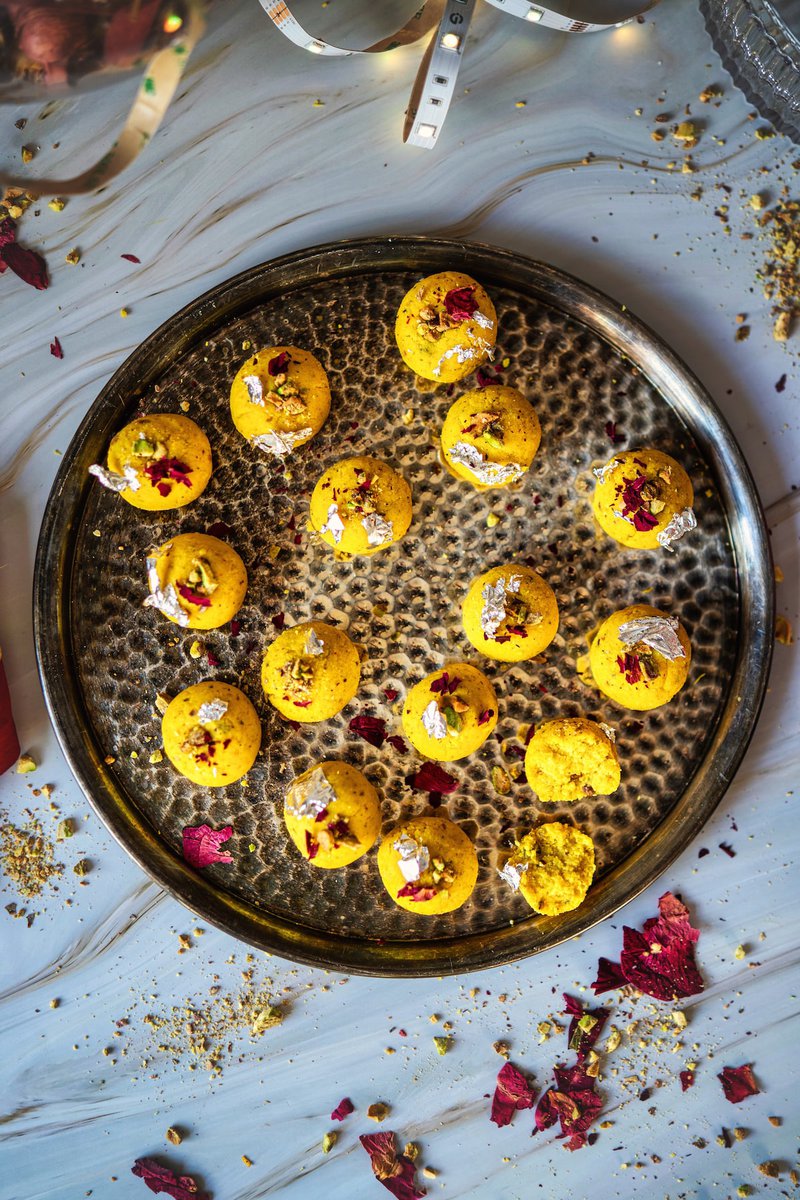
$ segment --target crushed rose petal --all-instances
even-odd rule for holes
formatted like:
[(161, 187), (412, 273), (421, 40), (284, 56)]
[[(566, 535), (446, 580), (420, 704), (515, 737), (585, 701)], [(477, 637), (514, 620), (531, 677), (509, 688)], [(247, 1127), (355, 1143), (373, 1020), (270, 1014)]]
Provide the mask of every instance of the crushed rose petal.
[(64, 355), (62, 346), (58, 337), (55, 337), (50, 344), (50, 354), (58, 359), (63, 359)]
[(584, 1009), (580, 1003), (564, 992), (565, 1010), (572, 1018), (568, 1031), (568, 1044), (570, 1049), (576, 1051), (578, 1062), (582, 1062), (601, 1034), (609, 1015), (608, 1010), (604, 1008), (590, 1009)]
[(608, 991), (625, 987), (628, 982), (622, 972), (619, 964), (601, 956), (598, 963), (597, 979), (591, 985), (596, 996)]
[(280, 631), (284, 629), (286, 617), (284, 613), (280, 612), (272, 616), (271, 620), (276, 630)]
[(497, 1074), (496, 1087), (492, 1100), (490, 1120), (499, 1127), (507, 1126), (511, 1121), (515, 1111), (532, 1108), (536, 1093), (534, 1087), (518, 1068), (507, 1061)]
[(140, 264), (141, 261), (136, 255), (128, 253), (124, 253), (119, 256), (123, 259), (136, 264)]
[(759, 1094), (760, 1090), (754, 1079), (752, 1071), (752, 1064), (748, 1063), (738, 1067), (725, 1067), (718, 1077), (720, 1079), (725, 1097), (730, 1102), (736, 1104), (753, 1095)]
[(470, 319), (477, 310), (478, 306), (475, 296), (475, 287), (468, 286), (449, 290), (444, 297), (444, 306), (449, 316), (456, 321), (464, 321)]
[(425, 762), (413, 777), (411, 786), (417, 790), (436, 793), (444, 795), (454, 793), (459, 785), (457, 780), (437, 764), (433, 762)]
[(231, 527), (226, 523), (222, 521), (217, 521), (210, 525), (205, 532), (210, 535), (225, 540), (230, 537), (233, 531)]
[(19, 246), (16, 242), (16, 223), (12, 218), (7, 217), (0, 222), (0, 274), (8, 268), (21, 279), (38, 290), (45, 290), (49, 285), (46, 263), (37, 252)]
[(221, 666), (221, 660), (215, 655), (211, 649), (207, 648), (206, 653), (207, 662), (210, 667), (215, 668)]
[(641, 681), (643, 674), (639, 655), (634, 652), (630, 651), (621, 656), (617, 656), (616, 660), (618, 668), (625, 677), (627, 683), (633, 685)]
[(682, 1091), (684, 1092), (694, 1085), (695, 1077), (695, 1073), (692, 1071), (687, 1069), (680, 1072), (679, 1075)]
[(217, 831), (205, 824), (194, 827), (184, 827), (182, 834), (183, 857), (194, 868), (202, 868), (217, 863), (233, 863), (233, 856), (219, 851), (220, 845), (228, 841), (233, 834), (233, 826), (226, 826)]
[(494, 715), (494, 710), (483, 710), (480, 714), (477, 722), (479, 726), (483, 725), (489, 722)]
[(414, 902), (425, 902), (433, 899), (438, 895), (436, 887), (427, 887), (415, 882), (407, 882), (397, 893), (397, 898), (407, 898)]
[(212, 602), (210, 597), (197, 592), (188, 585), (178, 583), (176, 586), (180, 596), (188, 602), (200, 608), (207, 608), (211, 606)]
[(284, 351), (268, 361), (268, 373), (273, 377), (279, 374), (286, 373), (291, 361), (288, 351)]
[(330, 1120), (335, 1121), (342, 1121), (354, 1111), (354, 1106), (349, 1098), (344, 1097), (330, 1114)]
[(306, 851), (309, 861), (314, 859), (318, 853), (319, 849), (319, 844), (311, 835), (310, 831), (306, 830), (305, 833)]
[(143, 1179), (150, 1191), (157, 1194), (164, 1193), (176, 1200), (209, 1200), (208, 1194), (200, 1190), (195, 1180), (189, 1175), (176, 1176), (172, 1171), (150, 1158), (142, 1158), (136, 1160), (131, 1170), (134, 1175)]
[(553, 1070), (556, 1086), (545, 1091), (537, 1106), (535, 1116), (536, 1131), (541, 1131), (551, 1127), (558, 1120), (562, 1126), (559, 1138), (567, 1138), (566, 1146), (571, 1152), (587, 1144), (586, 1132), (602, 1109), (602, 1099), (595, 1089), (596, 1080), (587, 1074), (581, 1063), (567, 1069), (557, 1066)]
[(385, 697), (389, 703), (390, 703), (397, 699), (399, 693), (394, 687), (388, 687), (383, 689)]
[(230, 632), (231, 638), (237, 638), (241, 631), (241, 621), (234, 619), (230, 621)]
[(616, 423), (612, 421), (608, 421), (605, 425), (605, 433), (612, 445), (617, 445), (625, 440), (625, 435), (617, 431)]
[(430, 686), (431, 692), (440, 693), (444, 695), (454, 693), (462, 681), (459, 677), (450, 677), (447, 671), (443, 671), (440, 677), (432, 682)]
[(407, 744), (401, 736), (397, 735), (392, 735), (386, 738), (387, 743), (400, 753), (405, 753), (407, 750)]
[(694, 946), (699, 937), (699, 931), (690, 925), (688, 909), (671, 893), (667, 892), (659, 900), (659, 917), (646, 920), (642, 932), (623, 926), (623, 948), (620, 960), (620, 968), (627, 981), (652, 998), (667, 1001), (692, 996), (704, 990), (704, 982), (695, 963)]
[(380, 1133), (361, 1135), (359, 1139), (363, 1147), (370, 1157), (372, 1169), (377, 1180), (399, 1200), (422, 1200), (426, 1194), (424, 1190), (418, 1189), (415, 1183), (415, 1166), (413, 1160), (404, 1154), (397, 1155), (394, 1132), (386, 1131)]
[(363, 739), (376, 748), (381, 748), (387, 736), (386, 724), (383, 719), (365, 714), (360, 714), (350, 720), (349, 725), (350, 731)]

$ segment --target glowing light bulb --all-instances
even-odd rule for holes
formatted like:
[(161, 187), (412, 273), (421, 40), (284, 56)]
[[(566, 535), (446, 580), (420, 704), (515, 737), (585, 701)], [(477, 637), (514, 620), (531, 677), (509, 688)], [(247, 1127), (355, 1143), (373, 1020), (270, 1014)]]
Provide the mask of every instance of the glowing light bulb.
[(537, 8), (532, 7), (525, 15), (525, 19), (532, 22), (540, 22), (544, 14), (542, 10)]
[(457, 50), (461, 43), (461, 37), (454, 33), (448, 32), (443, 35), (440, 43), (443, 48), (453, 50)]
[(177, 13), (172, 12), (166, 15), (163, 22), (163, 30), (168, 34), (173, 34), (179, 31), (183, 24), (183, 18)]

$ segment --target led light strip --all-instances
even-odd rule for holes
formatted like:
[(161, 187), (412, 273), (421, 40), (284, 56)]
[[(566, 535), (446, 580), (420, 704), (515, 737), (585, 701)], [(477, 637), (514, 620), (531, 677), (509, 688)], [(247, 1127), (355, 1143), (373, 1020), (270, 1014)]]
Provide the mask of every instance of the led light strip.
[(0, 170), (0, 185), (17, 187), (38, 193), (47, 192), (57, 195), (86, 193), (101, 187), (136, 159), (158, 129), (186, 69), (190, 55), (205, 28), (204, 0), (186, 0), (186, 18), (178, 36), (151, 58), (147, 65), (136, 96), (119, 136), (104, 156), (81, 174), (69, 179), (35, 179), (28, 175), (16, 175)]
[[(435, 146), (454, 94), (470, 22), (477, 0), (427, 0), (400, 31), (364, 49), (340, 47), (314, 37), (297, 22), (286, 0), (259, 0), (262, 7), (278, 29), (296, 45), (318, 55), (338, 57), (364, 53), (378, 53), (414, 42), (426, 34), (439, 21), (438, 27), (426, 50), (416, 76), (407, 108), (403, 134), (404, 142), (430, 150)], [(567, 33), (588, 33), (604, 31), (626, 24), (657, 4), (659, 0), (641, 0), (641, 6), (622, 21), (588, 22), (571, 18), (530, 0), (487, 0), (494, 8), (520, 19)]]

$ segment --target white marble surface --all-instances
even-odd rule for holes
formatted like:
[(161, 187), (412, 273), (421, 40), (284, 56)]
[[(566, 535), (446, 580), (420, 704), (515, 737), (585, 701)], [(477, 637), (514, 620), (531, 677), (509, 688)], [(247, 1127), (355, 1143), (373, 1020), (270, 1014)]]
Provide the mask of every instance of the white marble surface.
[[(251, 1), (237, 0), (197, 56), (180, 97), (148, 152), (101, 196), (71, 200), (64, 212), (25, 216), (19, 236), (48, 255), (53, 286), (39, 294), (7, 275), (0, 279), (4, 346), (0, 371), (0, 628), (21, 739), (41, 764), (34, 776), (0, 779), (0, 804), (17, 818), (33, 801), (26, 784), (52, 783), (63, 815), (77, 818), (78, 833), (63, 849), (68, 870), (57, 892), (44, 894), (33, 927), (0, 912), (0, 1198), (10, 1200), (140, 1197), (148, 1193), (128, 1171), (135, 1157), (148, 1153), (195, 1172), (217, 1200), (266, 1197), (340, 1200), (382, 1195), (357, 1140), (368, 1104), (381, 1098), (393, 1106), (388, 1125), (422, 1145), (430, 1195), (505, 1200), (525, 1196), (734, 1196), (740, 1183), (772, 1196), (792, 1192), (786, 1171), (799, 1154), (797, 820), (798, 711), (797, 648), (778, 645), (764, 714), (746, 759), (712, 821), (661, 880), (620, 914), (576, 941), (519, 965), (460, 979), (392, 982), (334, 976), (256, 954), (253, 968), (290, 1007), (284, 1023), (258, 1040), (236, 1042), (219, 1079), (163, 1054), (143, 1017), (207, 992), (218, 974), (223, 988), (240, 986), (247, 948), (210, 927), (179, 957), (178, 937), (198, 923), (143, 875), (113, 842), (72, 781), (48, 725), (34, 664), (29, 600), (35, 539), (58, 457), (101, 386), (137, 343), (184, 303), (237, 271), (294, 248), (340, 238), (394, 232), (439, 234), (497, 243), (565, 267), (624, 302), (671, 343), (710, 389), (741, 442), (767, 509), (776, 560), (784, 571), (777, 608), (797, 622), (798, 566), (797, 344), (776, 345), (756, 277), (760, 246), (738, 236), (754, 227), (746, 197), (797, 183), (789, 165), (800, 151), (780, 138), (759, 142), (747, 103), (725, 79), (691, 0), (667, 0), (643, 23), (607, 36), (572, 39), (524, 27), (483, 6), (476, 19), (458, 95), (436, 154), (403, 149), (398, 130), (419, 50), (405, 49), (376, 60), (320, 61), (284, 45)], [(486, 1098), (500, 1063), (491, 1044), (501, 1036), (542, 1088), (565, 1051), (563, 1035), (540, 1045), (535, 1024), (558, 1007), (560, 992), (591, 982), (598, 954), (617, 957), (622, 923), (641, 924), (666, 888), (682, 892), (702, 930), (698, 957), (708, 988), (685, 1006), (690, 1021), (679, 1054), (626, 1041), (604, 1068), (605, 1119), (614, 1121), (593, 1146), (569, 1155), (549, 1132), (530, 1139), (531, 1113), (519, 1113), (507, 1130), (490, 1125)], [(131, 89), (125, 80), (80, 101), (69, 101), (19, 134), (14, 109), (0, 108), (0, 148), (14, 159), (23, 140), (39, 142), (38, 166), (54, 171), (79, 165), (87, 139), (106, 141)], [(693, 176), (666, 167), (683, 157), (650, 139), (655, 111), (677, 112), (688, 101), (704, 127)], [(722, 1097), (716, 1071), (751, 1060), (764, 1093), (733, 1109)], [(329, 1157), (319, 1150), (331, 1107), (345, 1094), (358, 1106)], [(432, 1013), (453, 1022), (454, 1047), (445, 1059), (434, 1054)], [(642, 1069), (664, 1084), (643, 1103), (621, 1081)], [(719, 108), (696, 104), (698, 91), (713, 81), (725, 87)], [(676, 1075), (690, 1057), (698, 1061), (696, 1086), (682, 1095)], [(730, 1150), (715, 1142), (722, 1125), (751, 1131)], [(327, 11), (307, 3), (304, 14), (331, 22), (347, 6), (335, 0)], [(770, 1182), (755, 1170), (766, 1159), (780, 1160), (784, 1182)], [(83, 888), (68, 867), (83, 854), (94, 864)], [(747, 312), (750, 340), (734, 342), (735, 314)], [(163, 1140), (170, 1123), (188, 1132), (177, 1150)], [(57, 362), (47, 348), (57, 334), (66, 356)], [(730, 235), (713, 209), (730, 204)], [(62, 261), (73, 245), (82, 251), (79, 267)], [(2, 878), (2, 905), (19, 898)], [(116, 1039), (114, 1021), (127, 1016), (131, 1024)]]

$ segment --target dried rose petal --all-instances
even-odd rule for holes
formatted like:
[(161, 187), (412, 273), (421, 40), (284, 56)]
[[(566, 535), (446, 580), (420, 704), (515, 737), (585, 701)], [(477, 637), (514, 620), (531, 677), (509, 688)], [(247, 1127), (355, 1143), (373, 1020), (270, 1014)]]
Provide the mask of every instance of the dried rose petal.
[(450, 290), (444, 297), (444, 306), (449, 316), (456, 321), (462, 321), (470, 319), (478, 308), (475, 298), (475, 287), (469, 286)]
[(590, 1009), (584, 1009), (580, 1003), (564, 992), (565, 1010), (572, 1018), (568, 1031), (568, 1042), (569, 1048), (576, 1051), (578, 1062), (582, 1062), (601, 1034), (609, 1015), (608, 1010), (604, 1008)]
[(197, 1183), (191, 1176), (186, 1175), (177, 1177), (172, 1171), (150, 1158), (136, 1159), (131, 1171), (134, 1175), (143, 1179), (151, 1192), (167, 1194), (175, 1200), (209, 1200), (208, 1194), (199, 1190)]
[(316, 840), (312, 837), (310, 832), (306, 829), (305, 833), (305, 837), (307, 857), (309, 861), (315, 858), (319, 851), (319, 845)]
[(38, 290), (45, 290), (49, 285), (46, 263), (40, 254), (34, 251), (22, 247), (14, 242), (10, 242), (0, 249), (0, 260), (18, 276), (24, 281)]
[(398, 735), (392, 735), (386, 738), (387, 743), (400, 753), (405, 753), (407, 750), (407, 745), (403, 738)]
[(495, 373), (493, 376), (484, 366), (477, 368), (476, 375), (476, 383), (479, 388), (502, 383), (502, 376), (499, 374), (500, 368), (495, 366)]
[(387, 735), (386, 724), (383, 719), (365, 714), (361, 714), (351, 719), (349, 723), (350, 731), (361, 737), (371, 745), (377, 748), (382, 747)]
[(718, 1077), (721, 1081), (725, 1098), (732, 1103), (739, 1103), (748, 1097), (760, 1093), (752, 1073), (752, 1064), (745, 1064), (738, 1067), (725, 1067)]
[(658, 523), (657, 517), (644, 510), (641, 510), (633, 514), (633, 525), (636, 530), (642, 532), (647, 531), (655, 527)]
[(219, 852), (219, 846), (229, 840), (233, 832), (233, 826), (227, 826), (215, 831), (205, 823), (196, 827), (184, 827), (182, 834), (184, 859), (193, 867), (202, 868), (219, 862), (228, 863), (234, 861), (231, 855)]
[(410, 785), (417, 790), (442, 794), (451, 794), (457, 790), (458, 782), (456, 778), (452, 776), (437, 764), (433, 762), (425, 762), (413, 777)]
[(587, 1143), (586, 1132), (602, 1109), (602, 1099), (595, 1089), (596, 1080), (588, 1075), (580, 1063), (570, 1068), (554, 1067), (556, 1086), (544, 1093), (537, 1106), (535, 1121), (537, 1131), (549, 1128), (557, 1117), (561, 1125), (560, 1138), (568, 1138), (567, 1148), (571, 1151), (581, 1148)]
[(485, 710), (480, 713), (477, 724), (480, 726), (489, 722), (494, 715), (494, 710)]
[(50, 354), (58, 359), (63, 359), (64, 355), (62, 346), (58, 338), (56, 336), (50, 344)]
[(628, 981), (623, 974), (619, 964), (601, 956), (598, 963), (597, 979), (591, 985), (596, 996), (608, 991), (625, 987)]
[(16, 224), (12, 218), (6, 217), (0, 221), (0, 250), (7, 245), (16, 241)]
[(140, 264), (141, 261), (136, 255), (128, 253), (124, 253), (119, 256), (123, 259), (136, 264)]
[(276, 630), (281, 631), (285, 625), (285, 614), (281, 612), (274, 615), (271, 619)]
[(342, 1121), (350, 1114), (354, 1111), (354, 1106), (349, 1098), (343, 1098), (330, 1114), (331, 1121)]
[(231, 527), (222, 521), (217, 521), (208, 527), (206, 531), (209, 535), (225, 540), (229, 538), (233, 531)]
[(200, 608), (207, 608), (211, 606), (212, 602), (210, 597), (197, 592), (190, 586), (178, 583), (176, 586), (181, 597), (188, 602)]
[(212, 650), (207, 648), (206, 653), (207, 662), (210, 667), (215, 668), (221, 665), (221, 660), (214, 654)]
[(390, 703), (397, 699), (399, 692), (395, 689), (391, 687), (384, 688), (384, 694), (388, 702)]
[(693, 1071), (689, 1070), (684, 1070), (679, 1073), (679, 1075), (681, 1086), (683, 1092), (687, 1091), (694, 1083), (695, 1079), (695, 1075)]
[(668, 891), (659, 900), (659, 917), (646, 920), (642, 932), (623, 926), (623, 947), (620, 963), (621, 970), (627, 981), (643, 992), (657, 999), (666, 1001), (693, 996), (705, 988), (694, 958), (694, 945), (699, 937), (699, 931), (690, 925), (688, 909)]
[(191, 468), (176, 458), (166, 456), (148, 463), (144, 468), (144, 474), (161, 489), (160, 482), (170, 480), (174, 480), (190, 487), (191, 483), (189, 476), (191, 472)]
[(498, 1073), (495, 1090), (492, 1100), (490, 1120), (499, 1127), (507, 1126), (511, 1121), (515, 1111), (532, 1108), (535, 1096), (535, 1089), (519, 1069), (507, 1061)]
[(271, 376), (275, 376), (279, 374), (287, 372), (291, 361), (290, 356), (287, 351), (283, 351), (268, 362), (268, 371)]
[(643, 677), (639, 655), (634, 652), (630, 651), (621, 656), (617, 656), (616, 661), (619, 670), (625, 677), (627, 683), (633, 685), (639, 682)]
[(438, 895), (436, 887), (427, 887), (416, 882), (407, 882), (397, 893), (398, 898), (407, 898), (414, 902), (424, 902), (435, 898)]
[(625, 435), (617, 431), (616, 423), (612, 421), (608, 421), (605, 425), (605, 433), (612, 445), (617, 445), (625, 440)]
[(241, 621), (233, 618), (230, 623), (230, 633), (232, 640), (238, 637), (241, 631)]
[(450, 677), (448, 672), (444, 671), (439, 678), (433, 681), (430, 686), (431, 692), (440, 693), (444, 695), (454, 693), (462, 681), (459, 677)]
[(415, 1163), (405, 1155), (396, 1153), (394, 1132), (386, 1131), (373, 1134), (361, 1135), (359, 1140), (370, 1157), (373, 1172), (377, 1180), (399, 1200), (422, 1200), (426, 1194), (424, 1190), (419, 1190), (415, 1183)]

